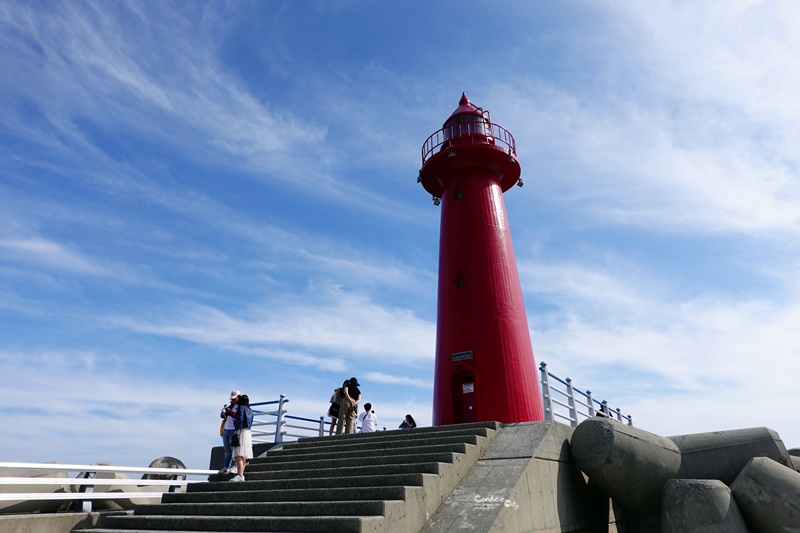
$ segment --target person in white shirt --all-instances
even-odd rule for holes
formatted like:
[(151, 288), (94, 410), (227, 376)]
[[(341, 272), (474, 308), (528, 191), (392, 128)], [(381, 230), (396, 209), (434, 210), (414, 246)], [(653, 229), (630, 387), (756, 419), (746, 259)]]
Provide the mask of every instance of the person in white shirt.
[(364, 433), (371, 432), (375, 432), (377, 427), (378, 423), (377, 417), (372, 409), (371, 410), (372, 406), (369, 402), (364, 405), (364, 412), (360, 414), (358, 418), (361, 428), (360, 432)]

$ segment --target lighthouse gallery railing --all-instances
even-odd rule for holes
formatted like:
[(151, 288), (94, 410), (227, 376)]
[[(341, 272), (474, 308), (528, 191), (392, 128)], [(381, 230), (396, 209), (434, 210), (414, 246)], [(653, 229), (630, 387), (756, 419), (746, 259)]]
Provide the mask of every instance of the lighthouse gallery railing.
[(487, 144), (494, 144), (506, 151), (511, 155), (516, 156), (515, 140), (512, 134), (502, 126), (489, 122), (481, 123), (480, 132), (476, 127), (476, 123), (470, 122), (446, 126), (429, 136), (422, 147), (422, 165), (441, 147), (446, 147), (450, 142), (457, 140), (461, 143), (471, 140), (476, 143)]

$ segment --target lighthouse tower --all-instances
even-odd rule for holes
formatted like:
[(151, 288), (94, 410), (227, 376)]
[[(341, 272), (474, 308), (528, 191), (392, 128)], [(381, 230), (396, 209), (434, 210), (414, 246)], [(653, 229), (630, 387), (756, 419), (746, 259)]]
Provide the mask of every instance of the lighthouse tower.
[(436, 353), (433, 416), (433, 425), (488, 421), (510, 423), (543, 420), (543, 408), (519, 279), (502, 193), (522, 184), (513, 135), (500, 126), (492, 123), (488, 111), (473, 105), (463, 93), (458, 107), (439, 130), (428, 138), (422, 148), (422, 165), (418, 180), (441, 209)]

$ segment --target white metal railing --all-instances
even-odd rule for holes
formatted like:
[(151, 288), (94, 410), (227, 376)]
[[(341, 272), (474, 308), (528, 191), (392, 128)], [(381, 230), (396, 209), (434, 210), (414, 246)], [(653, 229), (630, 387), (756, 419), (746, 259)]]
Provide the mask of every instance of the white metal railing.
[[(296, 438), (312, 436), (325, 436), (325, 418), (322, 416), (317, 419), (299, 417), (287, 414), (286, 404), (290, 401), (285, 395), (281, 394), (278, 400), (254, 403), (249, 406), (253, 409), (254, 418), (251, 430), (254, 443), (266, 443), (270, 442), (279, 443), (283, 442), (285, 437), (292, 437)], [(256, 410), (260, 406), (277, 406), (271, 410)], [(307, 431), (307, 433), (290, 432), (289, 430)], [(314, 425), (299, 425), (303, 422), (307, 422)]]
[[(104, 465), (76, 465), (72, 464), (0, 462), (0, 472), (11, 470), (39, 471), (68, 473), (79, 472), (81, 477), (0, 477), (0, 485), (21, 485), (26, 486), (45, 485), (61, 487), (65, 492), (22, 493), (18, 492), (8, 493), (0, 492), (0, 501), (62, 500), (75, 502), (75, 507), (84, 512), (91, 512), (92, 500), (109, 499), (114, 500), (159, 498), (163, 492), (179, 492), (189, 484), (201, 480), (187, 480), (188, 476), (208, 476), (217, 472), (210, 470), (167, 468), (131, 467)], [(99, 472), (122, 473), (126, 474), (133, 473), (169, 475), (174, 479), (99, 479), (95, 477)], [(95, 486), (133, 486), (141, 488), (150, 487), (157, 489), (149, 491), (94, 492)], [(79, 486), (79, 492), (72, 492), (70, 486)]]
[[(541, 362), (540, 370), (545, 419), (554, 421), (555, 417), (565, 420), (574, 428), (579, 424), (579, 417), (587, 418), (599, 416), (625, 423), (629, 426), (633, 426), (631, 415), (623, 415), (620, 408), (610, 409), (606, 400), (600, 401), (594, 399), (590, 390), (582, 391), (573, 386), (571, 378), (562, 379), (547, 371), (547, 363)], [(560, 388), (558, 384), (563, 385), (565, 389)]]

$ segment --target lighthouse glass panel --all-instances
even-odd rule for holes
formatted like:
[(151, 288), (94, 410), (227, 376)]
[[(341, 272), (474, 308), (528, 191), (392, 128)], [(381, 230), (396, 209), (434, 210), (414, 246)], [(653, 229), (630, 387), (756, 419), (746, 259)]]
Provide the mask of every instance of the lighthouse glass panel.
[(463, 114), (452, 117), (445, 122), (444, 133), (445, 141), (463, 136), (476, 134), (486, 136), (486, 122), (485, 118), (479, 115), (469, 114)]

